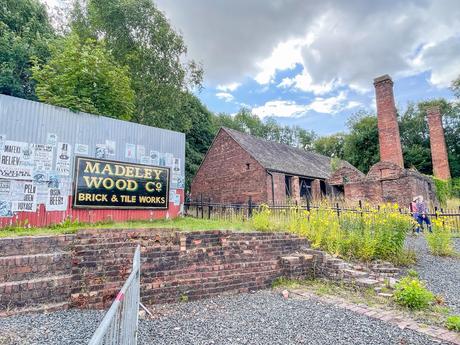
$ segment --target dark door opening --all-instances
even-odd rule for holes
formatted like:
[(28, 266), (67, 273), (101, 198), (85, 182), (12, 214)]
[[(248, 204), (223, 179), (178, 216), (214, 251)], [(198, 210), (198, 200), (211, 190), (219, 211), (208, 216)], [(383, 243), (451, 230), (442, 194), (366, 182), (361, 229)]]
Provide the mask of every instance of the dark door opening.
[(301, 178), (299, 179), (300, 187), (300, 198), (306, 200), (310, 200), (312, 199), (311, 190), (311, 184), (312, 180)]

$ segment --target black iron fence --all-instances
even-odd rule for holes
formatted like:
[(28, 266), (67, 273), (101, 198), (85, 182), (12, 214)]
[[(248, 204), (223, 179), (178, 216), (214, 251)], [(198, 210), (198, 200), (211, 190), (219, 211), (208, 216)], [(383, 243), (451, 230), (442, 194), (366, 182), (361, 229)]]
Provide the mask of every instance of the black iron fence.
[[(327, 210), (334, 211), (339, 218), (345, 213), (355, 213), (359, 214), (384, 212), (380, 205), (375, 206), (363, 203), (361, 200), (356, 203), (335, 202), (319, 203), (313, 203), (307, 200), (300, 202), (290, 202), (267, 204), (254, 203), (250, 197), (247, 202), (233, 203), (214, 203), (211, 199), (201, 198), (198, 200), (186, 201), (184, 207), (184, 212), (186, 216), (204, 219), (210, 219), (231, 220), (235, 219), (242, 220), (246, 220), (250, 218), (263, 207), (267, 207), (275, 217), (283, 217), (288, 211), (295, 210), (298, 212), (304, 210), (310, 212), (316, 210)], [(460, 206), (456, 209), (447, 209), (440, 207), (436, 207), (429, 209), (427, 214), (433, 219), (438, 219), (456, 229), (456, 231), (460, 231)], [(411, 214), (409, 207), (405, 208), (398, 208), (394, 209), (402, 214)]]

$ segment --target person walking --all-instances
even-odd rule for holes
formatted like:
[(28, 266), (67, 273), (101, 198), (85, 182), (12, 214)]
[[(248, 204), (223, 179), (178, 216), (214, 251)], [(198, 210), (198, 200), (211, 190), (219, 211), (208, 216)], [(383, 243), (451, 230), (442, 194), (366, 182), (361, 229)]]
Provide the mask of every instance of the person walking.
[(421, 197), (421, 195), (417, 197), (416, 205), (417, 215), (417, 221), (422, 231), (423, 231), (423, 223), (425, 223), (426, 224), (429, 231), (430, 232), (432, 232), (432, 227), (430, 219), (427, 213), (427, 207), (422, 195)]

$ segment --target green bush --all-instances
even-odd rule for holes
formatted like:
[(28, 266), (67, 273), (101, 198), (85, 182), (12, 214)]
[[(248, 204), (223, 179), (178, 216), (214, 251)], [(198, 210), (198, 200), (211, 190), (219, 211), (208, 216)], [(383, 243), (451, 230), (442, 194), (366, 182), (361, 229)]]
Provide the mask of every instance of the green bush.
[(408, 308), (414, 310), (421, 310), (427, 308), (434, 299), (433, 293), (429, 291), (421, 281), (417, 278), (407, 276), (397, 283), (395, 287), (394, 298), (396, 303), (400, 305)]
[(442, 205), (446, 205), (447, 200), (452, 196), (453, 186), (452, 188), (453, 185), (451, 180), (445, 181), (447, 180), (443, 180), (433, 177), (433, 180), (435, 184), (436, 190), (436, 195), (439, 201)]
[(431, 233), (426, 233), (426, 238), (429, 250), (433, 255), (442, 256), (450, 256), (454, 254), (454, 249), (452, 239), (452, 234), (449, 228), (445, 228), (442, 226), (436, 226)]
[(450, 330), (460, 332), (460, 315), (453, 315), (449, 317), (448, 316), (446, 323), (446, 327)]

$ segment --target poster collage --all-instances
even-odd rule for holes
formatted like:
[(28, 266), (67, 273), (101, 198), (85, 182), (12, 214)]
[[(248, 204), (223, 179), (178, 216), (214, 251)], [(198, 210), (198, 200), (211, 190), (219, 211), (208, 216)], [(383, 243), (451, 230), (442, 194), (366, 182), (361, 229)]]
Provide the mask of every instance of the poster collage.
[[(13, 217), (16, 212), (36, 212), (38, 204), (44, 204), (46, 211), (64, 211), (68, 209), (69, 197), (72, 193), (73, 173), (74, 156), (85, 156), (103, 159), (115, 159), (117, 146), (115, 141), (106, 140), (104, 144), (97, 144), (92, 153), (89, 145), (76, 143), (74, 148), (68, 143), (60, 141), (57, 135), (53, 133), (47, 133), (46, 144), (37, 144), (10, 140), (5, 134), (0, 134), (0, 217)], [(183, 189), (185, 181), (181, 167), (181, 160), (170, 153), (164, 153), (153, 150), (146, 151), (145, 146), (126, 143), (124, 149), (124, 156), (127, 161), (147, 165), (171, 167), (170, 200), (175, 206), (180, 205), (180, 195), (176, 189)]]

